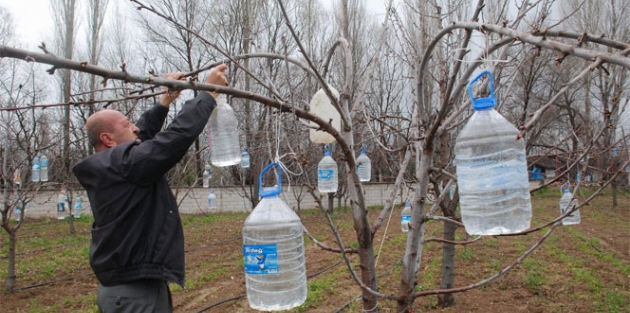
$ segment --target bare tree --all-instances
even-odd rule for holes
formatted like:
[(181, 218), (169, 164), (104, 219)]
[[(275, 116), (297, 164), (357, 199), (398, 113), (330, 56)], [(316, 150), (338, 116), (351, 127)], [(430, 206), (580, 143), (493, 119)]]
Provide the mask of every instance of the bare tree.
[[(590, 71), (601, 67), (616, 68), (621, 73), (630, 69), (630, 46), (625, 39), (602, 37), (575, 31), (556, 31), (546, 18), (552, 3), (544, 1), (533, 5), (525, 0), (512, 23), (501, 24), (509, 10), (488, 11), (483, 1), (478, 1), (471, 13), (457, 2), (408, 3), (407, 8), (416, 15), (399, 18), (395, 7), (388, 7), (384, 23), (372, 45), (361, 42), (366, 25), (352, 19), (361, 19), (359, 2), (342, 1), (340, 5), (340, 33), (327, 50), (306, 44), (309, 24), (298, 20), (294, 2), (277, 1), (263, 10), (270, 21), (263, 30), (254, 26), (245, 32), (252, 40), (237, 32), (219, 31), (237, 27), (236, 21), (251, 26), (252, 14), (241, 20), (234, 15), (218, 15), (217, 23), (224, 28), (208, 27), (209, 32), (198, 32), (167, 13), (133, 0), (144, 12), (149, 12), (169, 23), (174, 31), (193, 35), (203, 48), (214, 49), (234, 67), (233, 73), (250, 76), (248, 81), (241, 76), (227, 87), (191, 82), (171, 81), (158, 77), (133, 74), (126, 71), (109, 70), (90, 64), (0, 46), (0, 57), (28, 60), (100, 76), (110, 80), (123, 80), (129, 83), (183, 89), (218, 91), (261, 106), (250, 108), (258, 120), (252, 127), (253, 141), (260, 139), (267, 159), (259, 159), (261, 164), (280, 155), (298, 155), (319, 150), (307, 147), (304, 137), (282, 136), (284, 129), (300, 134), (295, 127), (308, 128), (301, 119), (334, 136), (350, 205), (357, 244), (357, 249), (347, 249), (328, 213), (324, 210), (335, 236), (336, 249), (326, 249), (341, 254), (352, 277), (362, 289), (362, 309), (376, 313), (380, 299), (395, 302), (398, 312), (412, 312), (414, 300), (422, 296), (451, 294), (478, 288), (501, 277), (537, 249), (553, 231), (561, 217), (513, 236), (548, 230), (523, 255), (492, 275), (467, 286), (457, 286), (453, 277), (453, 245), (473, 243), (454, 241), (455, 230), (462, 229), (456, 211), (457, 195), (451, 201), (447, 191), (456, 179), (452, 163), (452, 143), (458, 130), (470, 114), (468, 98), (463, 91), (473, 73), (483, 67), (495, 70), (499, 103), (505, 103), (501, 110), (521, 131), (520, 138), (536, 129), (538, 138), (553, 137), (559, 127), (534, 128), (545, 121), (542, 116), (557, 105), (570, 104), (566, 112), (576, 112), (571, 92)], [(400, 190), (411, 187), (412, 217), (397, 290), (381, 289), (376, 278), (374, 236), (383, 223), (382, 217), (393, 209)], [(388, 161), (395, 188), (376, 221), (369, 221), (362, 182), (357, 177), (356, 147), (365, 140), (376, 139), (373, 148), (394, 156), (398, 162)], [(415, 288), (420, 272), (424, 243), (429, 240), (442, 242), (444, 250), (443, 277), (442, 289), (419, 291)], [(577, 134), (577, 123), (570, 130), (578, 139), (579, 148), (559, 177), (567, 175), (590, 155), (610, 149), (611, 143), (604, 140), (609, 120), (593, 127), (592, 141), (583, 141)], [(323, 88), (342, 118), (342, 127), (338, 131), (330, 123), (308, 112), (305, 106), (313, 90)], [(553, 71), (541, 61), (555, 53), (559, 66), (568, 66), (568, 59), (583, 59), (587, 63), (574, 71)], [(437, 219), (445, 224), (442, 238), (426, 238), (426, 222)], [(192, 75), (225, 61), (217, 60), (204, 66), (199, 62), (188, 75)], [(508, 100), (513, 90), (525, 98), (527, 106)], [(318, 157), (296, 157), (289, 165), (297, 167)], [(517, 24), (534, 9), (539, 9), (525, 28)], [(596, 193), (611, 183), (620, 173), (611, 173)], [(337, 86), (341, 95), (338, 100), (333, 96), (328, 84)], [(438, 196), (434, 203), (427, 202), (430, 186)], [(252, 42), (255, 48), (272, 52), (255, 52), (241, 47)], [(348, 254), (357, 254), (359, 267), (357, 272)], [(450, 305), (454, 298), (446, 296), (439, 298), (444, 306)], [(322, 209), (321, 198), (310, 188), (310, 192)], [(541, 50), (551, 54), (533, 57), (531, 53)], [(489, 23), (478, 22), (484, 13)], [(225, 8), (241, 8), (238, 2)], [(364, 98), (371, 102), (365, 109)], [(384, 74), (376, 80), (374, 73)], [(620, 86), (603, 90), (620, 90)], [(609, 87), (602, 82), (598, 86)]]

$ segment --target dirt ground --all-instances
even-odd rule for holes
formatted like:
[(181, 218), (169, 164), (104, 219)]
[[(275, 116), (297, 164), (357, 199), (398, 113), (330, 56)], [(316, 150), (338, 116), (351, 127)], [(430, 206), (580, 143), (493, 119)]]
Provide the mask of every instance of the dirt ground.
[[(627, 193), (619, 197), (619, 206), (613, 208), (610, 194), (598, 196), (595, 201), (581, 210), (582, 221), (580, 225), (558, 227), (537, 251), (508, 273), (488, 285), (455, 295), (455, 306), (446, 309), (436, 308), (437, 298), (433, 296), (418, 298), (414, 304), (414, 312), (629, 312), (630, 298), (630, 198)], [(69, 236), (66, 225), (48, 220), (28, 220), (21, 231), (18, 249), (18, 276), (15, 293), (0, 295), (0, 312), (96, 312), (95, 302), (97, 282), (88, 265), (87, 252), (89, 245), (89, 220), (76, 222), (77, 233)], [(187, 286), (185, 290), (171, 284), (175, 312), (258, 312), (249, 308), (245, 294), (241, 241), (241, 230), (246, 214), (227, 214), (183, 217), (186, 238)], [(324, 251), (306, 239), (307, 274), (309, 278), (309, 297), (304, 305), (290, 312), (361, 312), (360, 290), (350, 276), (347, 267), (337, 254)], [(548, 229), (529, 235), (514, 237), (486, 237), (470, 245), (456, 248), (456, 286), (465, 286), (487, 278), (512, 263), (543, 236)], [(375, 237), (379, 290), (382, 294), (396, 294), (400, 283), (400, 262), (405, 245), (406, 235), (400, 231), (400, 208), (392, 213), (390, 224), (380, 228)], [(417, 287), (417, 291), (439, 289), (441, 266), (441, 243), (429, 241), (425, 244)], [(302, 212), (303, 225), (324, 245), (335, 247), (330, 228), (321, 213), (315, 210)], [(532, 226), (542, 225), (557, 216), (558, 194), (533, 196), (534, 219)], [(356, 246), (351, 214), (341, 210), (333, 214), (333, 220), (347, 246)], [(6, 281), (6, 257), (7, 234), (0, 235), (0, 279), (3, 288)], [(440, 222), (434, 221), (427, 226), (427, 238), (441, 237)], [(381, 300), (379, 304), (380, 312), (396, 312), (396, 302)], [(458, 230), (458, 240), (465, 240), (465, 231)], [(351, 256), (355, 270), (359, 270), (356, 256)], [(372, 222), (379, 211), (372, 210), (370, 216)]]

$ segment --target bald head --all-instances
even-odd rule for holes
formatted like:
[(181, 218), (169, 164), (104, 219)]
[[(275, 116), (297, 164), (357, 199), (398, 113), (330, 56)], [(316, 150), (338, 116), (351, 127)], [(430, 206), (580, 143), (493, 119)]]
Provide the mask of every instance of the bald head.
[(138, 140), (137, 134), (139, 130), (136, 126), (129, 122), (128, 118), (120, 112), (115, 110), (105, 109), (97, 112), (90, 116), (86, 122), (86, 127), (90, 144), (95, 148), (97, 152), (110, 148), (118, 144), (134, 140)]

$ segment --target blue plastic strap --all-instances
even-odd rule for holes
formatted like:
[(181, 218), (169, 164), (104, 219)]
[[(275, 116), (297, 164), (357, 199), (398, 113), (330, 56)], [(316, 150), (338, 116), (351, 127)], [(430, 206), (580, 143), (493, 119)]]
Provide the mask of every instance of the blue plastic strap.
[(325, 156), (329, 156), (331, 155), (331, 151), (330, 144), (326, 144), (324, 148), (324, 154)]
[[(468, 89), (471, 101), (471, 105), (472, 104), (475, 110), (482, 110), (494, 107), (496, 100), (494, 92), (493, 79), (492, 73), (486, 70), (481, 73), (471, 81), (468, 85)], [(472, 85), (484, 75), (488, 75), (490, 80), (489, 81), (490, 96), (486, 98), (481, 98), (475, 99), (473, 94)]]
[[(264, 168), (261, 172), (259, 176), (259, 195), (262, 197), (269, 197), (276, 196), (280, 194), (282, 190), (281, 180), (282, 168), (277, 162), (273, 162)], [(263, 191), (263, 175), (274, 166), (274, 165), (278, 167), (277, 172), (277, 186), (274, 188), (270, 188)]]

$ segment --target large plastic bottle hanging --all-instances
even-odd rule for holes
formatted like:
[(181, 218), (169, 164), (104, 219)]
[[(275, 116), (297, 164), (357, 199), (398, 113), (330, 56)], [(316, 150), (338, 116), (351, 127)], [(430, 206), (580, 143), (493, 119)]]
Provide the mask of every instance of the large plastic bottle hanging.
[(332, 193), (337, 191), (338, 185), (338, 181), (337, 174), (338, 168), (336, 163), (331, 156), (330, 145), (326, 143), (324, 150), (324, 157), (318, 165), (318, 189), (320, 193)]
[(216, 100), (217, 105), (211, 115), (209, 122), (209, 126), (211, 141), (211, 161), (212, 165), (219, 167), (229, 166), (239, 164), (241, 160), (241, 153), (239, 141), (238, 121), (232, 108), (227, 104), (226, 95), (220, 94)]
[[(567, 212), (578, 206), (579, 204), (578, 199), (574, 198), (571, 192), (571, 185), (568, 181), (561, 186), (562, 196), (559, 202), (560, 214), (563, 215)], [(575, 210), (570, 214), (566, 217), (562, 219), (562, 225), (572, 225), (579, 224), (581, 221), (580, 213), (579, 210)]]
[[(532, 215), (524, 139), (516, 139), (519, 131), (494, 109), (495, 101), (493, 85), (493, 78), (490, 72), (484, 71), (470, 82), (468, 89), (473, 107), (475, 111), (457, 138), (455, 146), (455, 160), (459, 191), (462, 220), (467, 233), (477, 235), (491, 235), (515, 233), (529, 228)], [(490, 84), (490, 97), (474, 99), (472, 85), (484, 75), (488, 75)]]
[(21, 172), (20, 168), (16, 168), (14, 172), (14, 176), (13, 180), (15, 187), (19, 189), (21, 185)]
[(82, 197), (80, 193), (77, 193), (77, 194), (74, 199), (73, 208), (73, 213), (74, 218), (79, 218), (81, 217), (82, 209)]
[(208, 205), (208, 209), (216, 209), (218, 206), (216, 195), (213, 189), (210, 189), (207, 200)]
[(411, 206), (409, 201), (407, 201), (404, 208), (401, 213), (401, 228), (402, 232), (408, 232), (409, 230), (409, 224), (411, 221)]
[(371, 179), (371, 161), (367, 156), (365, 152), (365, 145), (363, 145), (359, 156), (357, 159), (357, 173), (361, 182), (369, 182)]
[(212, 176), (212, 173), (211, 168), (209, 164), (206, 164), (205, 167), (203, 174), (203, 181), (202, 179), (203, 188), (209, 188), (210, 184), (210, 180)]
[(62, 189), (59, 194), (58, 196), (57, 203), (57, 219), (62, 220), (66, 218), (67, 216), (67, 209), (66, 211), (67, 205), (67, 196), (65, 192), (66, 191)]
[(39, 182), (40, 180), (40, 159), (39, 154), (36, 154), (32, 161), (32, 181), (35, 182)]
[[(303, 234), (303, 227), (299, 217), (279, 196), (282, 190), (281, 179), (281, 167), (276, 163), (271, 163), (259, 174), (259, 194), (262, 199), (246, 220), (242, 231), (244, 262), (246, 281), (247, 297), (251, 308), (263, 311), (287, 310), (300, 305), (307, 299), (307, 286)], [(277, 186), (263, 189), (263, 175), (274, 166), (277, 166)]]
[(17, 190), (15, 194), (16, 201), (13, 214), (14, 218), (14, 219), (16, 222), (20, 222), (22, 217), (22, 211), (24, 208), (24, 202), (18, 197)]
[[(325, 90), (323, 89), (318, 90), (311, 100), (309, 107), (309, 113), (313, 114), (330, 123), (332, 127), (337, 130), (341, 129), (341, 122), (340, 114), (334, 106), (326, 94)], [(335, 141), (334, 137), (326, 132), (319, 130), (316, 124), (311, 122), (311, 127), (309, 131), (309, 139), (314, 143), (321, 143), (328, 144)], [(339, 93), (336, 89), (329, 85), (327, 86), (335, 99), (339, 99)]]
[(250, 156), (247, 148), (243, 148), (243, 150), (241, 154), (241, 168), (249, 168), (250, 166)]
[(47, 182), (49, 179), (49, 161), (45, 153), (42, 153), (40, 160), (40, 180), (43, 182)]

